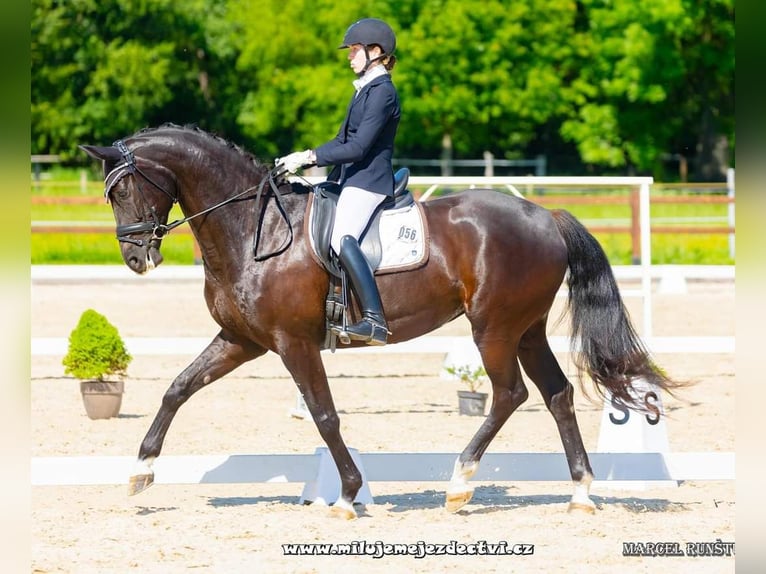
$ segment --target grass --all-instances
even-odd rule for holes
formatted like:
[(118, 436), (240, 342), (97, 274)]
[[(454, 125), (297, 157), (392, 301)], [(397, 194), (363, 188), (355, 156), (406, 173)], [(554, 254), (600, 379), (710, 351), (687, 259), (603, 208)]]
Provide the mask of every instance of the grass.
[[(41, 223), (76, 222), (84, 224), (104, 224), (104, 233), (31, 233), (31, 264), (123, 264), (119, 244), (116, 239), (113, 213), (109, 205), (100, 201), (95, 204), (76, 205), (56, 204), (31, 204), (31, 221)], [(100, 198), (103, 192), (102, 183), (92, 181), (88, 183), (85, 194), (81, 191), (79, 179), (64, 171), (62, 177), (58, 177), (58, 169), (56, 179), (46, 180), (39, 186), (32, 184), (31, 197), (83, 197)], [(162, 254), (166, 264), (194, 264), (194, 238), (180, 228), (163, 240)], [(174, 206), (169, 215), (169, 222), (184, 216), (178, 206)]]
[[(111, 208), (105, 203), (87, 205), (35, 204), (31, 205), (31, 219), (35, 222), (77, 222), (85, 224), (105, 224), (104, 233), (93, 234), (71, 233), (31, 233), (31, 264), (122, 264), (119, 245), (114, 236), (114, 221)], [(735, 260), (729, 256), (729, 236), (725, 233), (653, 233), (651, 240), (652, 260), (653, 264), (692, 264), (733, 265)], [(596, 193), (583, 190), (573, 192), (562, 188), (542, 194), (538, 189), (527, 195), (533, 201), (565, 196), (585, 195), (603, 197), (624, 197), (624, 202), (617, 204), (593, 204), (545, 203), (545, 208), (565, 208), (588, 226), (610, 225), (629, 226), (631, 213), (626, 190), (601, 191)], [(726, 227), (728, 208), (727, 204), (688, 204), (656, 203), (651, 206), (652, 225), (700, 225)], [(39, 184), (31, 183), (31, 197), (100, 197), (104, 186), (89, 172), (89, 180), (82, 191), (79, 171), (63, 168), (54, 168)], [(194, 241), (192, 236), (179, 230), (163, 239), (162, 254), (167, 264), (192, 264), (194, 260)], [(612, 265), (627, 265), (633, 262), (630, 233), (595, 232), (595, 236), (600, 241)], [(683, 191), (663, 190), (658, 187), (651, 197), (690, 195)], [(176, 205), (170, 215), (169, 221), (182, 218), (180, 210)]]
[[(31, 241), (31, 264), (35, 265), (48, 264), (123, 264), (119, 244), (115, 238), (113, 231), (103, 234), (61, 234), (57, 233), (45, 234), (32, 234)], [(161, 251), (166, 264), (194, 264), (194, 241), (191, 235), (172, 234), (164, 239)]]

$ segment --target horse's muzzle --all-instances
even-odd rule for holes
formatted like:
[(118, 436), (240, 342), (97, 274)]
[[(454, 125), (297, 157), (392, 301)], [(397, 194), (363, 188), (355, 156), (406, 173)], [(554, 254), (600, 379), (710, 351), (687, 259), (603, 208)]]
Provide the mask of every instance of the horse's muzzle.
[(129, 269), (138, 274), (144, 274), (148, 271), (152, 270), (162, 263), (163, 257), (160, 251), (161, 239), (157, 238), (151, 238), (150, 240), (138, 242), (121, 242), (121, 248), (122, 256), (125, 263)]

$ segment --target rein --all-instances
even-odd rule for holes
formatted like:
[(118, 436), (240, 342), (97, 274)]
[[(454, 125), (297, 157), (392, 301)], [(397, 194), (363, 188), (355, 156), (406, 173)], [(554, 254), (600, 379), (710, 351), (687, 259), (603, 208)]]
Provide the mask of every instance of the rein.
[[(116, 226), (117, 241), (130, 243), (140, 247), (146, 244), (145, 240), (131, 238), (131, 234), (153, 232), (150, 241), (162, 238), (175, 228), (193, 219), (211, 212), (230, 203), (255, 190), (257, 222), (256, 234), (254, 241), (254, 257), (258, 262), (283, 253), (293, 241), (293, 230), (292, 225), (282, 203), (282, 195), (275, 181), (285, 174), (285, 169), (280, 166), (269, 170), (268, 183), (273, 192), (279, 212), (288, 226), (288, 238), (277, 250), (263, 255), (257, 253), (260, 241), (262, 220), (261, 205), (266, 179), (262, 179), (258, 185), (253, 186), (199, 212), (167, 224), (162, 223), (153, 206), (149, 205), (152, 220)], [(135, 156), (127, 147), (121, 139), (113, 144), (120, 151), (123, 161), (109, 172), (105, 178), (105, 188), (104, 195), (108, 203), (111, 189), (125, 176), (139, 174), (147, 181), (170, 198), (173, 204), (179, 202), (177, 198), (147, 175), (137, 164)], [(140, 181), (136, 177), (138, 189), (147, 204), (146, 198)], [(152, 166), (167, 171), (175, 179), (174, 174), (159, 164)]]

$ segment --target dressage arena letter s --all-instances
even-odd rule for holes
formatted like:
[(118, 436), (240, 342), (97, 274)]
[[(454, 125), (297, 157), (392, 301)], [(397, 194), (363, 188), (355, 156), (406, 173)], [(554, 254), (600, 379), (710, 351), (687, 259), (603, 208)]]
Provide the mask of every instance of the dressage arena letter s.
[[(652, 414), (646, 414), (645, 417), (649, 425), (655, 425), (659, 423), (661, 415), (659, 408), (655, 404), (658, 400), (657, 394), (653, 391), (648, 391), (644, 396), (643, 402), (646, 408)], [(614, 396), (611, 400), (612, 407), (622, 413), (622, 418), (616, 418), (613, 413), (609, 413), (609, 418), (612, 423), (616, 425), (622, 425), (627, 423), (630, 417), (630, 410), (625, 406), (618, 403)]]

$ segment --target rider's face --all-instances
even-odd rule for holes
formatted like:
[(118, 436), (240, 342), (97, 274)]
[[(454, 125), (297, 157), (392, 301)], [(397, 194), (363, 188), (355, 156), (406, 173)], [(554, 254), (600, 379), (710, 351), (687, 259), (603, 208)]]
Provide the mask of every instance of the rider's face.
[(350, 61), (350, 65), (355, 74), (359, 74), (363, 71), (366, 61), (365, 53), (363, 45), (359, 44), (354, 44), (349, 47), (349, 52), (348, 57)]
[[(355, 74), (360, 74), (365, 69), (366, 59), (364, 46), (360, 44), (352, 44), (349, 48), (348, 58), (350, 62), (350, 65)], [(381, 54), (378, 46), (372, 46), (368, 48), (369, 59), (372, 59)]]

